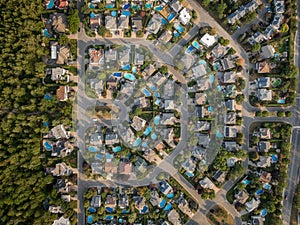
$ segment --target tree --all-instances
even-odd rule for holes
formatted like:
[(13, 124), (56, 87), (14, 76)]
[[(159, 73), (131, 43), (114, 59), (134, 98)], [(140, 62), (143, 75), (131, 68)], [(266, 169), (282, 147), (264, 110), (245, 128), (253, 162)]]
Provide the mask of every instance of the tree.
[(241, 182), (239, 183), (238, 183), (236, 187), (238, 189), (236, 190), (242, 191), (246, 188), (246, 184), (245, 184)]
[(233, 168), (232, 167), (229, 173), (229, 178), (232, 179), (238, 179), (236, 178), (240, 177), (245, 174), (246, 170), (247, 169), (243, 167), (240, 162), (238, 164), (237, 162)]
[(203, 8), (204, 6), (206, 9), (207, 5), (208, 7), (211, 1), (209, 0), (202, 0), (202, 2)]
[(162, 74), (167, 74), (168, 72), (168, 67), (164, 65), (165, 66), (160, 67), (159, 70)]
[(255, 53), (256, 52), (258, 52), (261, 48), (261, 47), (260, 43), (256, 43), (252, 45), (251, 51)]
[(98, 34), (103, 37), (107, 34), (108, 30), (105, 26), (101, 25), (100, 25), (98, 29)]
[(225, 9), (227, 8), (227, 5), (224, 3), (217, 3), (217, 7), (216, 8), (218, 16), (219, 19), (223, 18)]
[(284, 117), (285, 116), (285, 112), (283, 111), (278, 111), (277, 114), (278, 117)]
[(243, 67), (245, 63), (244, 59), (242, 58), (238, 58), (235, 63), (236, 63), (237, 66), (242, 66)]
[(76, 33), (78, 31), (80, 22), (79, 18), (78, 11), (77, 9), (70, 9), (70, 13), (67, 18), (68, 20), (69, 29), (71, 33)]
[(290, 111), (286, 111), (285, 114), (286, 117), (291, 117), (292, 116), (292, 112)]
[(281, 25), (280, 30), (281, 33), (287, 33), (289, 31), (289, 27), (287, 23), (285, 23)]
[(218, 40), (221, 45), (225, 46), (229, 45), (229, 40), (227, 39), (222, 38), (224, 37), (220, 37), (219, 40)]
[(236, 96), (236, 100), (237, 104), (241, 104), (244, 100), (244, 95), (243, 94), (239, 94)]
[(237, 51), (232, 48), (230, 48), (227, 53), (227, 54), (232, 55), (234, 55), (236, 52)]

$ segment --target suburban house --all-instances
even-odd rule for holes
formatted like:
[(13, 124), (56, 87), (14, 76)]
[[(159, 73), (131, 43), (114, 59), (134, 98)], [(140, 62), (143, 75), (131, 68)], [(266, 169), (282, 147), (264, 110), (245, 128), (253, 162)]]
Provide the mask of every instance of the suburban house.
[[(51, 76), (51, 80), (53, 81), (62, 80), (66, 80), (68, 83), (69, 79), (69, 76), (65, 73), (68, 71), (60, 67), (55, 67), (57, 68), (51, 68), (50, 70)], [(48, 69), (47, 72), (49, 71)]]
[(108, 145), (112, 145), (118, 143), (119, 143), (119, 139), (117, 133), (116, 133), (111, 130), (109, 131), (107, 131), (105, 137), (105, 144)]
[(105, 173), (109, 176), (112, 176), (117, 173), (117, 163), (111, 161), (111, 159), (107, 159), (106, 163), (105, 161), (104, 169)]
[(272, 99), (272, 90), (264, 89), (258, 89), (257, 92), (257, 96), (259, 100), (264, 101), (271, 101)]
[(69, 132), (66, 131), (63, 125), (58, 125), (56, 126), (51, 129), (51, 133), (54, 137), (56, 139), (69, 139), (70, 135), (69, 137)]
[(274, 57), (275, 51), (274, 47), (271, 45), (268, 45), (261, 47), (260, 53), (263, 59), (267, 59), (272, 58)]
[(223, 75), (223, 83), (227, 84), (231, 83), (235, 83), (236, 81), (236, 79), (237, 75), (235, 71), (228, 71), (230, 72), (225, 72)]
[(173, 209), (168, 213), (167, 217), (168, 215), (168, 220), (174, 225), (181, 225), (180, 217), (178, 213), (175, 209)]
[(269, 63), (267, 61), (263, 61), (261, 62), (256, 63), (256, 69), (259, 74), (270, 73), (270, 69), (271, 71)]
[(193, 160), (190, 158), (186, 159), (181, 165), (182, 167), (187, 173), (192, 174), (193, 174), (196, 168), (196, 164), (195, 164), (194, 160)]
[(207, 189), (215, 190), (216, 192), (217, 188), (213, 182), (206, 176), (201, 180), (199, 181), (199, 185), (200, 184), (202, 188)]
[(172, 128), (166, 128), (168, 129), (163, 129), (163, 139), (170, 147), (175, 148), (176, 146), (173, 141), (174, 137), (174, 129)]
[(252, 11), (256, 10), (261, 3), (260, 0), (254, 0), (249, 2), (245, 5), (240, 6), (237, 10), (228, 16), (228, 23), (232, 25), (233, 24), (237, 22), (237, 21), (243, 17), (248, 13)]
[(236, 66), (232, 59), (228, 57), (222, 59), (221, 58), (220, 63), (224, 71), (232, 69), (236, 67)]
[(50, 21), (52, 21), (52, 28), (54, 32), (59, 33), (65, 33), (68, 29), (67, 30), (68, 26), (67, 17), (64, 13), (58, 13), (56, 12), (50, 15)]
[(116, 31), (118, 29), (117, 22), (117, 18), (109, 15), (108, 15), (106, 16), (105, 17), (105, 27), (111, 31)]
[(191, 19), (191, 17), (190, 10), (186, 8), (184, 8), (180, 11), (179, 16), (179, 18), (178, 18), (180, 22), (184, 25), (186, 25)]
[(135, 205), (135, 208), (142, 214), (144, 214), (148, 212), (148, 208), (146, 204), (146, 198), (138, 195), (137, 196), (133, 196), (133, 201)]
[(167, 195), (171, 193), (173, 193), (173, 189), (168, 182), (164, 180), (159, 183), (159, 188), (161, 192), (165, 195)]
[(132, 170), (132, 164), (131, 162), (127, 162), (121, 161), (119, 164), (119, 173), (121, 174), (130, 175)]
[(105, 62), (108, 63), (115, 63), (117, 60), (117, 51), (114, 49), (110, 49), (107, 51), (105, 51)]
[(135, 53), (135, 57), (134, 61), (135, 65), (143, 65), (144, 64), (144, 60), (145, 58), (144, 54), (136, 52)]
[(257, 216), (251, 216), (251, 225), (264, 225), (265, 223), (264, 224), (265, 219), (266, 218), (264, 218), (259, 215)]
[(272, 135), (271, 137), (271, 132), (270, 128), (259, 128), (259, 134), (261, 139), (271, 139)]
[(91, 133), (90, 139), (90, 141), (89, 139), (91, 145), (100, 146), (102, 145), (103, 141), (103, 137), (102, 133), (96, 132), (92, 134)]
[(271, 165), (272, 157), (270, 156), (264, 157), (266, 156), (259, 156), (259, 161), (256, 163), (257, 167), (263, 168), (270, 167)]
[(225, 181), (226, 177), (226, 173), (220, 170), (219, 170), (213, 175), (213, 179), (220, 183), (226, 182)]
[(182, 193), (179, 198), (176, 200), (176, 204), (177, 204), (179, 209), (184, 213), (190, 217), (190, 218), (194, 216), (194, 214), (191, 210), (189, 206), (189, 203), (188, 202), (184, 197)]
[(244, 203), (248, 200), (249, 196), (248, 192), (245, 190), (241, 190), (243, 191), (240, 191), (236, 194), (234, 195), (235, 199), (235, 202), (239, 202), (241, 204), (246, 204)]
[(68, 61), (69, 56), (70, 58), (70, 51), (69, 47), (65, 46), (60, 46), (58, 49), (57, 55), (57, 59), (56, 64), (61, 65), (66, 64)]
[(122, 192), (119, 193), (118, 202), (118, 206), (122, 209), (124, 209), (128, 207), (129, 205), (129, 197), (126, 193)]
[(264, 42), (262, 41), (267, 40), (266, 36), (262, 34), (262, 33), (258, 31), (259, 32), (254, 33), (248, 40), (251, 45), (255, 45), (253, 44)]
[(198, 136), (198, 143), (199, 145), (205, 147), (203, 148), (207, 148), (208, 147), (210, 142), (210, 138), (208, 134), (204, 134), (200, 133), (196, 136)]
[(68, 94), (70, 90), (69, 91), (69, 86), (59, 86), (59, 87), (56, 91), (56, 95), (58, 100), (61, 101), (66, 101), (68, 98)]
[(229, 138), (236, 138), (237, 136), (237, 130), (235, 126), (224, 126), (224, 137)]
[(53, 221), (55, 222), (52, 223), (52, 225), (71, 225), (70, 220), (69, 222), (69, 218), (64, 218), (63, 216), (58, 219)]
[(50, 208), (48, 209), (50, 213), (56, 214), (61, 213), (63, 213), (61, 206), (56, 206), (52, 205), (48, 207)]
[(207, 65), (201, 64), (198, 65), (192, 68), (192, 70), (193, 78), (197, 79), (204, 78), (202, 77), (208, 73), (207, 69)]
[(142, 18), (140, 17), (132, 17), (131, 19), (132, 25), (132, 29), (137, 31), (138, 30), (142, 30), (143, 28), (142, 22)]
[(260, 175), (260, 181), (263, 183), (270, 183), (272, 178), (272, 177), (271, 173), (264, 171), (262, 171)]
[(67, 183), (65, 179), (58, 179), (56, 182), (55, 186), (58, 192), (61, 193), (65, 193), (63, 194), (69, 193), (70, 189), (69, 183)]
[(235, 157), (231, 157), (226, 159), (226, 163), (229, 168), (232, 167), (234, 167), (236, 162), (238, 162), (238, 159)]
[(146, 168), (148, 164), (147, 163), (144, 159), (139, 156), (138, 155), (137, 161), (135, 163), (135, 169), (141, 173), (143, 173), (148, 169)]
[(271, 144), (270, 142), (266, 141), (260, 141), (258, 144), (258, 151), (261, 152), (268, 152), (270, 150)]
[[(152, 76), (156, 71), (156, 67), (152, 64), (148, 64), (145, 69), (144, 69), (142, 73), (144, 77), (145, 75), (149, 76)], [(159, 78), (158, 76), (157, 78)], [(158, 85), (160, 85), (159, 83)]]
[(141, 131), (145, 126), (147, 122), (147, 121), (137, 116), (134, 116), (132, 122), (131, 127), (135, 129), (137, 131)]
[(235, 111), (236, 109), (236, 101), (234, 99), (230, 99), (225, 102), (225, 103), (227, 110), (231, 111)]
[(174, 113), (163, 113), (161, 119), (160, 123), (164, 125), (174, 125), (175, 121), (176, 123), (176, 117), (175, 119)]
[(230, 48), (231, 47), (221, 45), (219, 42), (212, 50), (210, 54), (211, 55), (209, 56), (214, 58), (214, 61), (216, 61), (216, 60), (221, 58), (225, 56)]
[(238, 146), (236, 142), (234, 141), (225, 141), (224, 144), (225, 149), (230, 152), (231, 151), (236, 151), (238, 150)]
[(118, 29), (125, 30), (123, 29), (128, 29), (129, 27), (129, 17), (124, 15), (120, 15), (122, 16), (119, 16), (118, 23), (117, 22), (118, 28)]
[(195, 131), (206, 131), (210, 130), (210, 123), (207, 121), (197, 121), (195, 125)]
[(203, 118), (209, 115), (209, 112), (206, 107), (202, 106), (196, 106), (196, 114), (198, 118)]
[(104, 53), (103, 49), (95, 50), (97, 49), (90, 48), (89, 51), (89, 58), (90, 56), (89, 63), (90, 65), (94, 65), (98, 66), (102, 64), (103, 64)]
[(123, 50), (124, 51), (119, 52), (119, 59), (121, 66), (126, 66), (124, 65), (130, 64), (130, 48), (127, 48)]
[(211, 35), (207, 33), (200, 39), (200, 43), (206, 47), (207, 48), (208, 48), (214, 45), (217, 41), (216, 37)]
[(163, 17), (159, 14), (154, 14), (151, 18), (146, 28), (147, 31), (152, 34), (157, 34), (160, 29), (162, 25), (161, 20), (162, 22)]
[(155, 206), (159, 206), (159, 205), (161, 202), (161, 198), (156, 190), (152, 190), (150, 194), (151, 198), (150, 196), (150, 201), (151, 205), (155, 207)]
[(98, 96), (101, 96), (104, 89), (104, 87), (103, 80), (99, 80), (98, 78), (92, 78), (94, 79), (89, 79), (88, 81), (90, 84), (91, 89), (93, 89)]
[(101, 196), (100, 195), (96, 195), (94, 196), (93, 196), (91, 201), (90, 206), (96, 208), (100, 208), (101, 206)]
[(179, 13), (179, 12), (183, 7), (180, 1), (178, 0), (172, 0), (169, 5), (171, 9), (177, 13)]
[(165, 30), (165, 32), (164, 30), (158, 39), (159, 41), (165, 44), (167, 43), (172, 39), (173, 35), (171, 31), (167, 30)]
[(224, 119), (225, 124), (229, 125), (233, 125), (236, 124), (236, 113), (234, 112), (230, 112), (228, 113), (227, 113)]
[(195, 101), (197, 105), (205, 105), (207, 100), (207, 94), (202, 92), (198, 93), (196, 93), (195, 96)]
[(258, 87), (261, 88), (269, 88), (271, 85), (271, 78), (269, 77), (260, 77), (257, 79), (258, 85)]
[(106, 198), (105, 202), (105, 206), (110, 208), (114, 211), (115, 211), (116, 205), (116, 196), (114, 195), (107, 195)]
[(90, 26), (91, 30), (96, 31), (97, 31), (97, 30), (101, 24), (101, 19), (100, 21), (101, 16), (100, 14), (96, 14), (92, 17), (90, 17)]
[(259, 198), (257, 201), (255, 198), (251, 198), (253, 199), (250, 201), (245, 203), (246, 209), (248, 212), (251, 212), (259, 206), (260, 202)]
[(63, 162), (62, 163), (58, 163), (56, 164), (54, 169), (51, 172), (53, 176), (68, 176), (72, 174), (73, 173), (72, 169)]

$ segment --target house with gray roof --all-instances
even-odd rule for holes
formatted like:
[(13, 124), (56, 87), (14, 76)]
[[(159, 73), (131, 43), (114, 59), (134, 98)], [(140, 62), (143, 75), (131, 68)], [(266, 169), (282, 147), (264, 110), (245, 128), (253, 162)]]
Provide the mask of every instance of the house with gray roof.
[(123, 29), (128, 29), (129, 27), (129, 17), (124, 15), (120, 15), (118, 19), (117, 25), (118, 27), (118, 29), (125, 30)]
[(160, 29), (162, 25), (161, 20), (162, 22), (163, 17), (159, 14), (155, 13), (151, 18), (146, 28), (147, 31), (152, 34), (157, 34)]
[(179, 13), (179, 12), (183, 7), (180, 1), (178, 0), (175, 0), (171, 1), (169, 5), (171, 9), (177, 13)]
[(224, 119), (224, 123), (228, 125), (232, 125), (236, 124), (236, 113), (234, 112), (230, 112), (228, 113), (227, 113)]
[(105, 27), (110, 30), (112, 31), (116, 31), (118, 29), (117, 22), (117, 18), (109, 15), (108, 14), (105, 18)]
[(236, 138), (237, 136), (237, 130), (235, 126), (224, 126), (224, 137), (229, 138)]
[(207, 148), (208, 147), (210, 142), (210, 138), (208, 134), (204, 134), (200, 133), (199, 135), (198, 133), (198, 143), (199, 145), (205, 147), (203, 148)]

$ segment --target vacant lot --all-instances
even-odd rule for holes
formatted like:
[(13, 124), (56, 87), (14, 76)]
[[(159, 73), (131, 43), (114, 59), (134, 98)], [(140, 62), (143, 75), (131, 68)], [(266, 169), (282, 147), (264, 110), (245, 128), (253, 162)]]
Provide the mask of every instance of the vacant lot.
[(217, 205), (213, 207), (207, 215), (206, 215), (208, 220), (210, 224), (215, 225), (234, 225), (234, 220), (232, 216), (222, 207), (218, 205)]

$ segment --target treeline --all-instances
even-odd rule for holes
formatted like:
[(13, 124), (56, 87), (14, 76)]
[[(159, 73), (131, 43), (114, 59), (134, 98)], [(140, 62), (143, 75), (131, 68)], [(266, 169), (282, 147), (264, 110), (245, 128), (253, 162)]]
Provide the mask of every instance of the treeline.
[(9, 0), (11, 1), (1, 1), (0, 6), (0, 50), (1, 54), (0, 61), (0, 147), (0, 224), (26, 224), (38, 225), (45, 224), (52, 224), (57, 215), (52, 215), (43, 209), (43, 201), (46, 199), (53, 188), (53, 180), (52, 176), (46, 176), (42, 170), (43, 166), (40, 159), (41, 154), (40, 149), (41, 133), (43, 128), (43, 122), (58, 119), (63, 114), (54, 103), (49, 104), (44, 98), (46, 87), (42, 86), (41, 78), (44, 76), (44, 65), (42, 61), (42, 56), (48, 53), (47, 49), (42, 47), (43, 37), (41, 32), (43, 25), (41, 20), (42, 8), (41, 1)]

